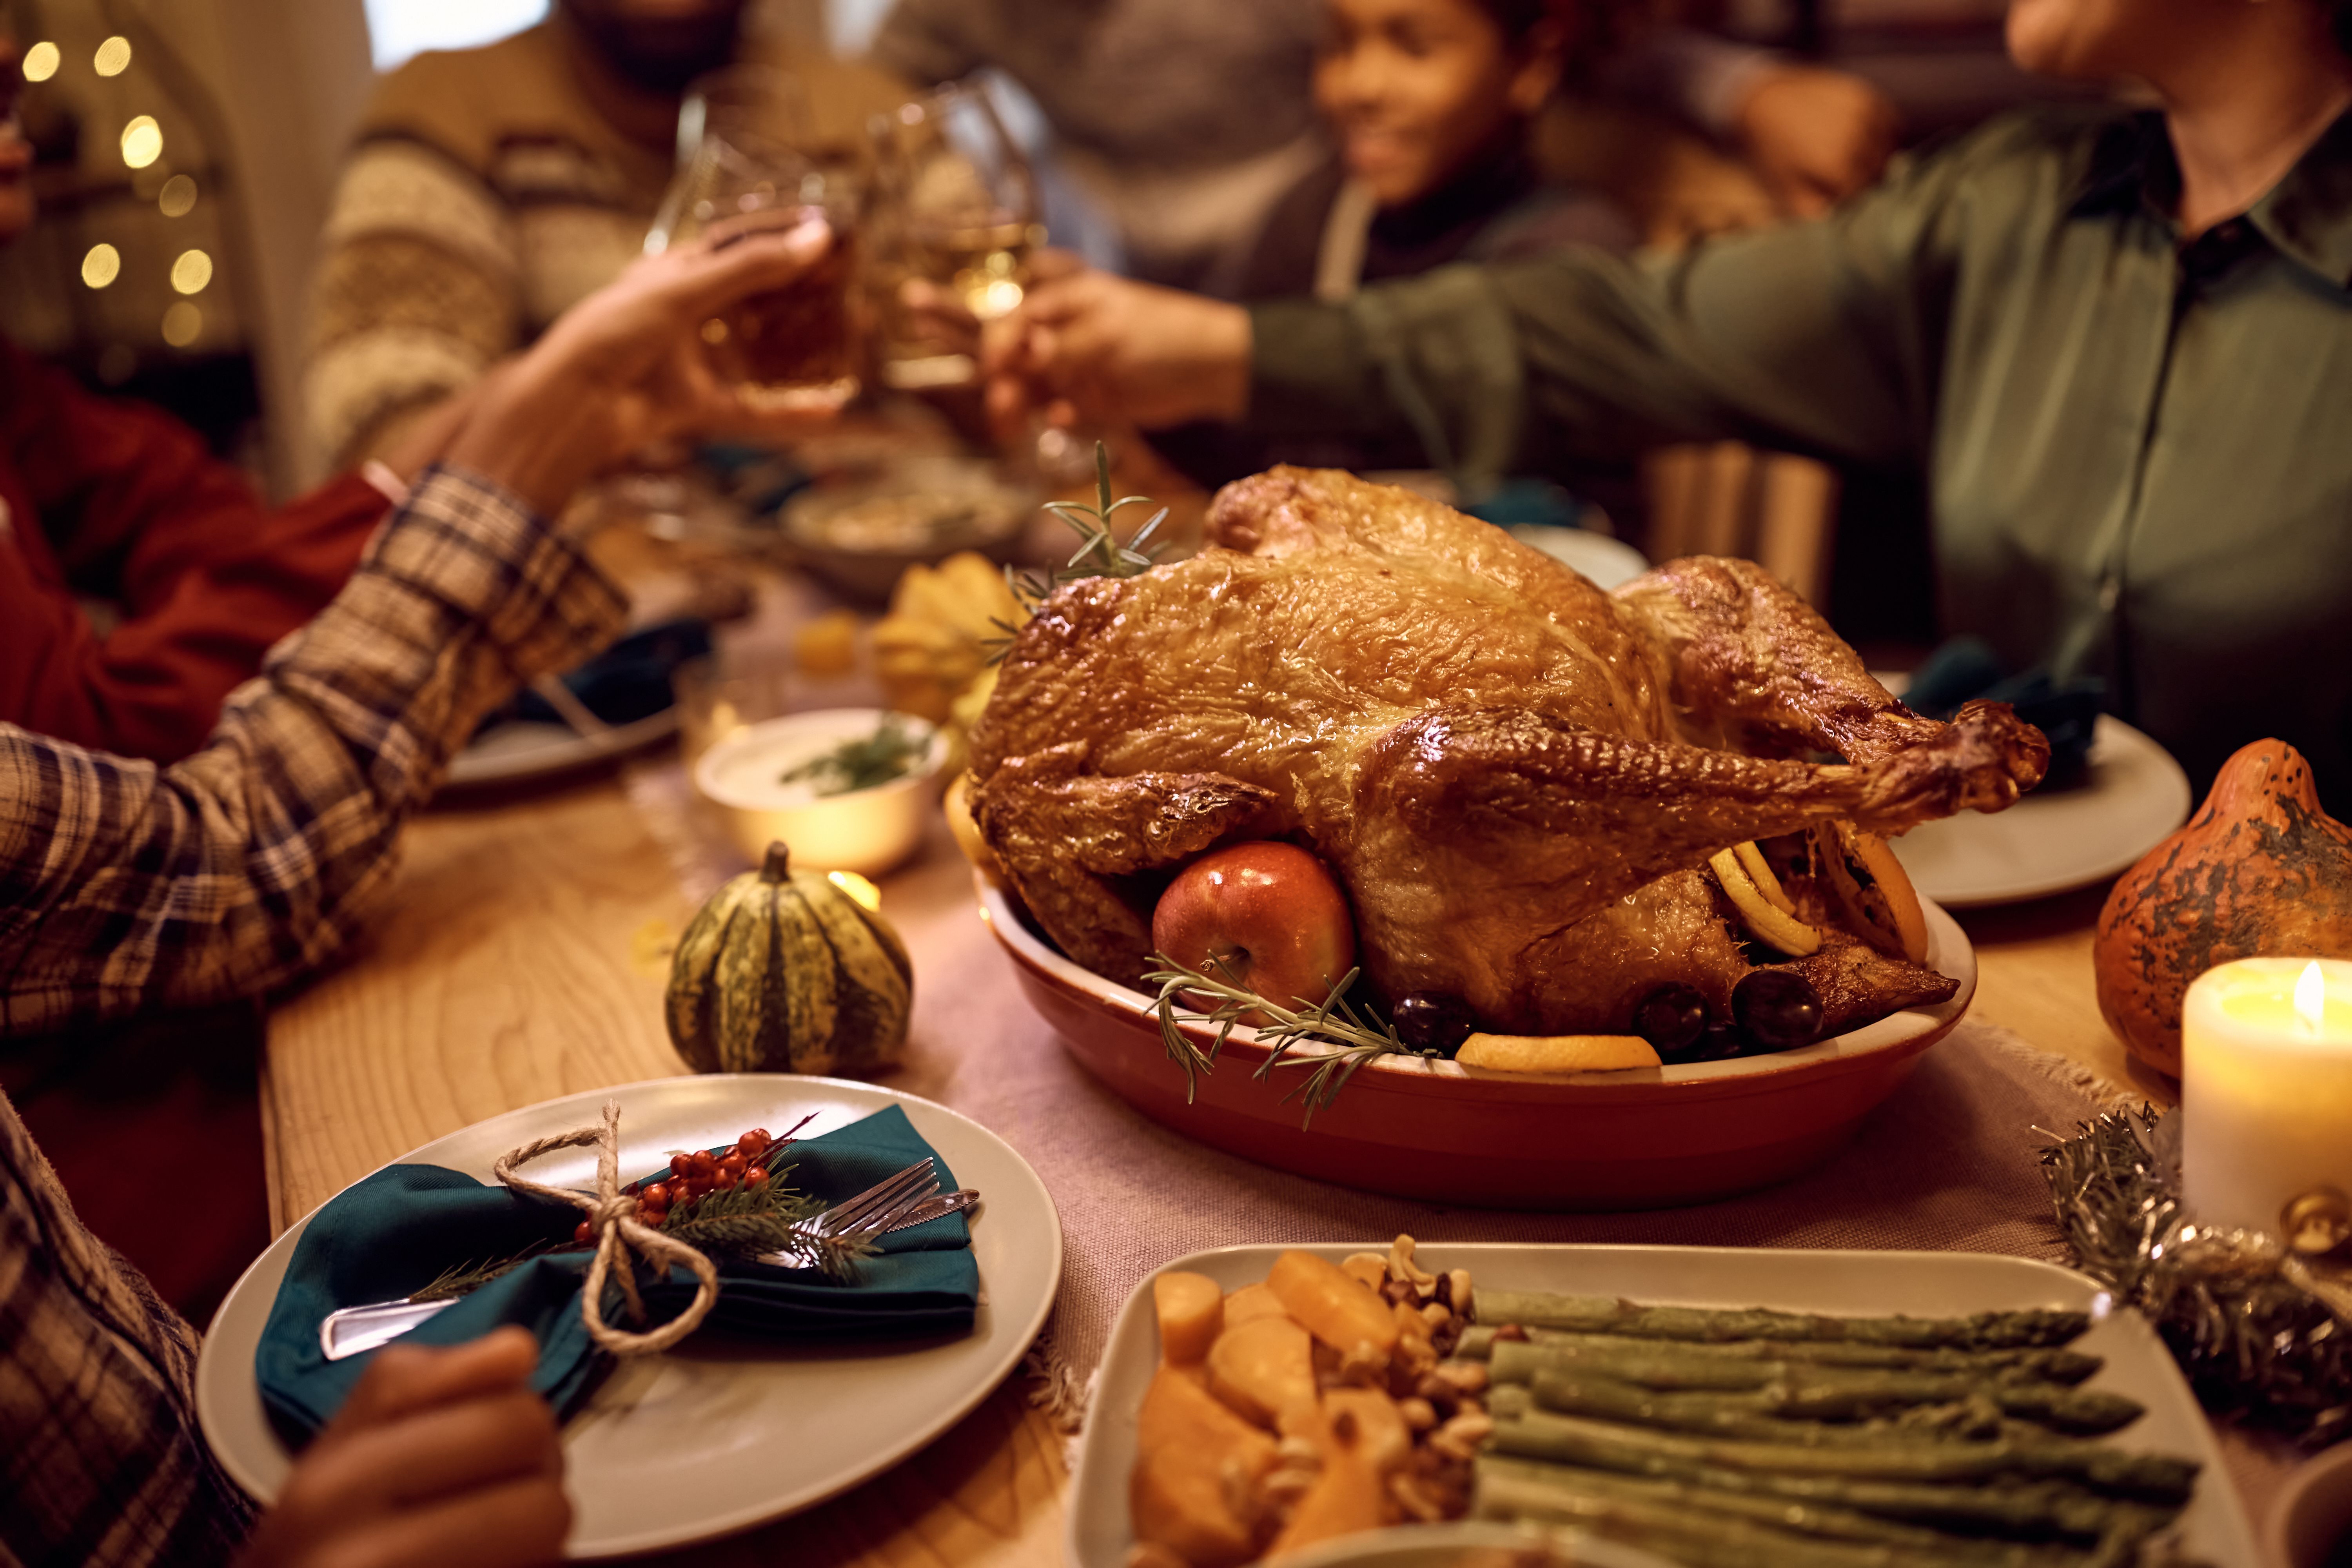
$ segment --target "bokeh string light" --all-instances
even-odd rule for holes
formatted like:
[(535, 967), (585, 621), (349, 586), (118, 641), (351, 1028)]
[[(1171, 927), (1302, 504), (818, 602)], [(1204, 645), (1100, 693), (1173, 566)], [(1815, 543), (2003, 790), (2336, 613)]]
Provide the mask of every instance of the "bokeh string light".
[(179, 293), (192, 295), (201, 292), (208, 284), (213, 275), (213, 261), (202, 249), (190, 249), (181, 254), (174, 262), (170, 274), (171, 286)]
[(121, 272), (121, 257), (117, 249), (110, 244), (101, 243), (90, 247), (81, 263), (80, 275), (86, 285), (94, 289), (104, 289), (115, 281)]
[(125, 126), (121, 138), (121, 153), (126, 165), (134, 170), (146, 168), (163, 154), (163, 140), (160, 127), (152, 116), (142, 115), (133, 119)]
[(164, 341), (173, 347), (184, 349), (195, 342), (203, 329), (203, 314), (197, 306), (188, 300), (179, 300), (169, 307), (163, 314), (161, 330)]
[(160, 211), (165, 217), (180, 217), (193, 210), (197, 201), (198, 188), (194, 179), (185, 174), (175, 174), (166, 181), (158, 195), (157, 205)]
[(61, 62), (61, 52), (58, 45), (48, 40), (34, 43), (26, 52), (20, 68), (23, 78), (28, 82), (46, 81), (55, 75)]
[(121, 36), (113, 36), (103, 41), (96, 52), (93, 63), (97, 74), (102, 78), (110, 78), (119, 75), (130, 66), (132, 52), (130, 41)]

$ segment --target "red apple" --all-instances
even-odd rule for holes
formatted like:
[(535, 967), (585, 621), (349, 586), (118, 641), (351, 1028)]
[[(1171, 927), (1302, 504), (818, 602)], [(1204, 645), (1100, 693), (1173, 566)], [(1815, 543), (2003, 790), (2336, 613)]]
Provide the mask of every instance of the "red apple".
[(1221, 967), (1212, 971), (1284, 1007), (1319, 1003), (1354, 965), (1355, 943), (1351, 914), (1345, 892), (1328, 868), (1316, 856), (1286, 842), (1262, 841), (1238, 844), (1210, 853), (1183, 869), (1162, 893), (1154, 911), (1152, 932), (1156, 949), (1191, 969), (1202, 970), (1213, 956)]

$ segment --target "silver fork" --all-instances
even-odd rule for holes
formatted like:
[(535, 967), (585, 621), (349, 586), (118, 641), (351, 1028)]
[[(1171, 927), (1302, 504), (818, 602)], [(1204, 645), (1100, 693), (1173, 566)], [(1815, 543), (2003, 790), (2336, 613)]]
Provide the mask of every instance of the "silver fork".
[[(820, 1246), (828, 1237), (850, 1234), (867, 1238), (969, 1208), (979, 1197), (972, 1189), (940, 1194), (932, 1158), (927, 1157), (803, 1223), (809, 1233), (805, 1249), (781, 1250), (758, 1258), (785, 1267), (812, 1267), (821, 1256)], [(364, 1352), (404, 1335), (462, 1298), (418, 1302), (405, 1298), (339, 1309), (320, 1320), (320, 1337), (323, 1355), (331, 1362)]]
[(970, 1209), (980, 1197), (976, 1188), (941, 1193), (934, 1180), (847, 1224), (826, 1226), (831, 1212), (804, 1223), (810, 1228), (806, 1242), (764, 1254), (748, 1255), (751, 1260), (788, 1268), (822, 1267), (827, 1242), (866, 1240)]

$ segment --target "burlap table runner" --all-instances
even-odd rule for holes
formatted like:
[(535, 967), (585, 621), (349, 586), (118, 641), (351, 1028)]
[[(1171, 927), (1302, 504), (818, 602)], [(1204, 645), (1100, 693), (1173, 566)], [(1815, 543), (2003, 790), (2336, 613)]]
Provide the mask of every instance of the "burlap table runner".
[[(1119, 1307), (1139, 1282), (1175, 1255), (1237, 1243), (1386, 1239), (1404, 1231), (1429, 1242), (1570, 1242), (1982, 1251), (2066, 1263), (2035, 1151), (2094, 1113), (2094, 1098), (2067, 1079), (2067, 1066), (1994, 1026), (1965, 1019), (1837, 1156), (1808, 1174), (1759, 1194), (1680, 1209), (1611, 1215), (1514, 1213), (1402, 1201), (1294, 1176), (1199, 1145), (1135, 1112), (1077, 1066), (1019, 993), (1012, 966), (979, 918), (969, 868), (940, 826), (916, 863), (883, 882), (883, 910), (906, 940), (916, 969), (916, 994), (909, 1060), (883, 1082), (970, 1115), (1012, 1144), (1036, 1170), (1059, 1208), (1066, 1255), (1058, 1304), (1033, 1360), (1052, 1409), (1074, 1422)], [(625, 775), (631, 798), (696, 902), (748, 865), (706, 814), (678, 763), (638, 763)], [(2275, 1487), (2284, 1456), (2236, 1439), (2224, 1445), (2249, 1505), (2258, 1507)]]

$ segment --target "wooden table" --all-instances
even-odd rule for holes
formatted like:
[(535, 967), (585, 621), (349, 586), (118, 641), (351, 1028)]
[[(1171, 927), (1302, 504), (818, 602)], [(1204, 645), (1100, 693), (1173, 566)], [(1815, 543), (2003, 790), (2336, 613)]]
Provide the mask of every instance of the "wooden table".
[[(615, 781), (607, 779), (507, 805), (431, 812), (411, 827), (387, 916), (336, 971), (278, 1009), (272, 1020), (263, 1085), (263, 1112), (278, 1230), (371, 1169), (422, 1143), (492, 1115), (540, 1100), (685, 1070), (665, 1037), (659, 1008), (666, 971), (658, 947), (689, 915), (665, 859)], [(698, 1563), (1000, 1564), (1047, 1568), (1062, 1563), (1066, 1481), (1060, 1433), (1027, 1403), (1026, 1381), (1017, 1377), (927, 1451), (838, 1500), (784, 1522), (693, 1552)], [(2173, 1102), (2169, 1081), (2129, 1068), (2092, 1000), (2089, 943), (2099, 892), (1965, 918), (1981, 965), (1976, 1013), (2161, 1104)]]

